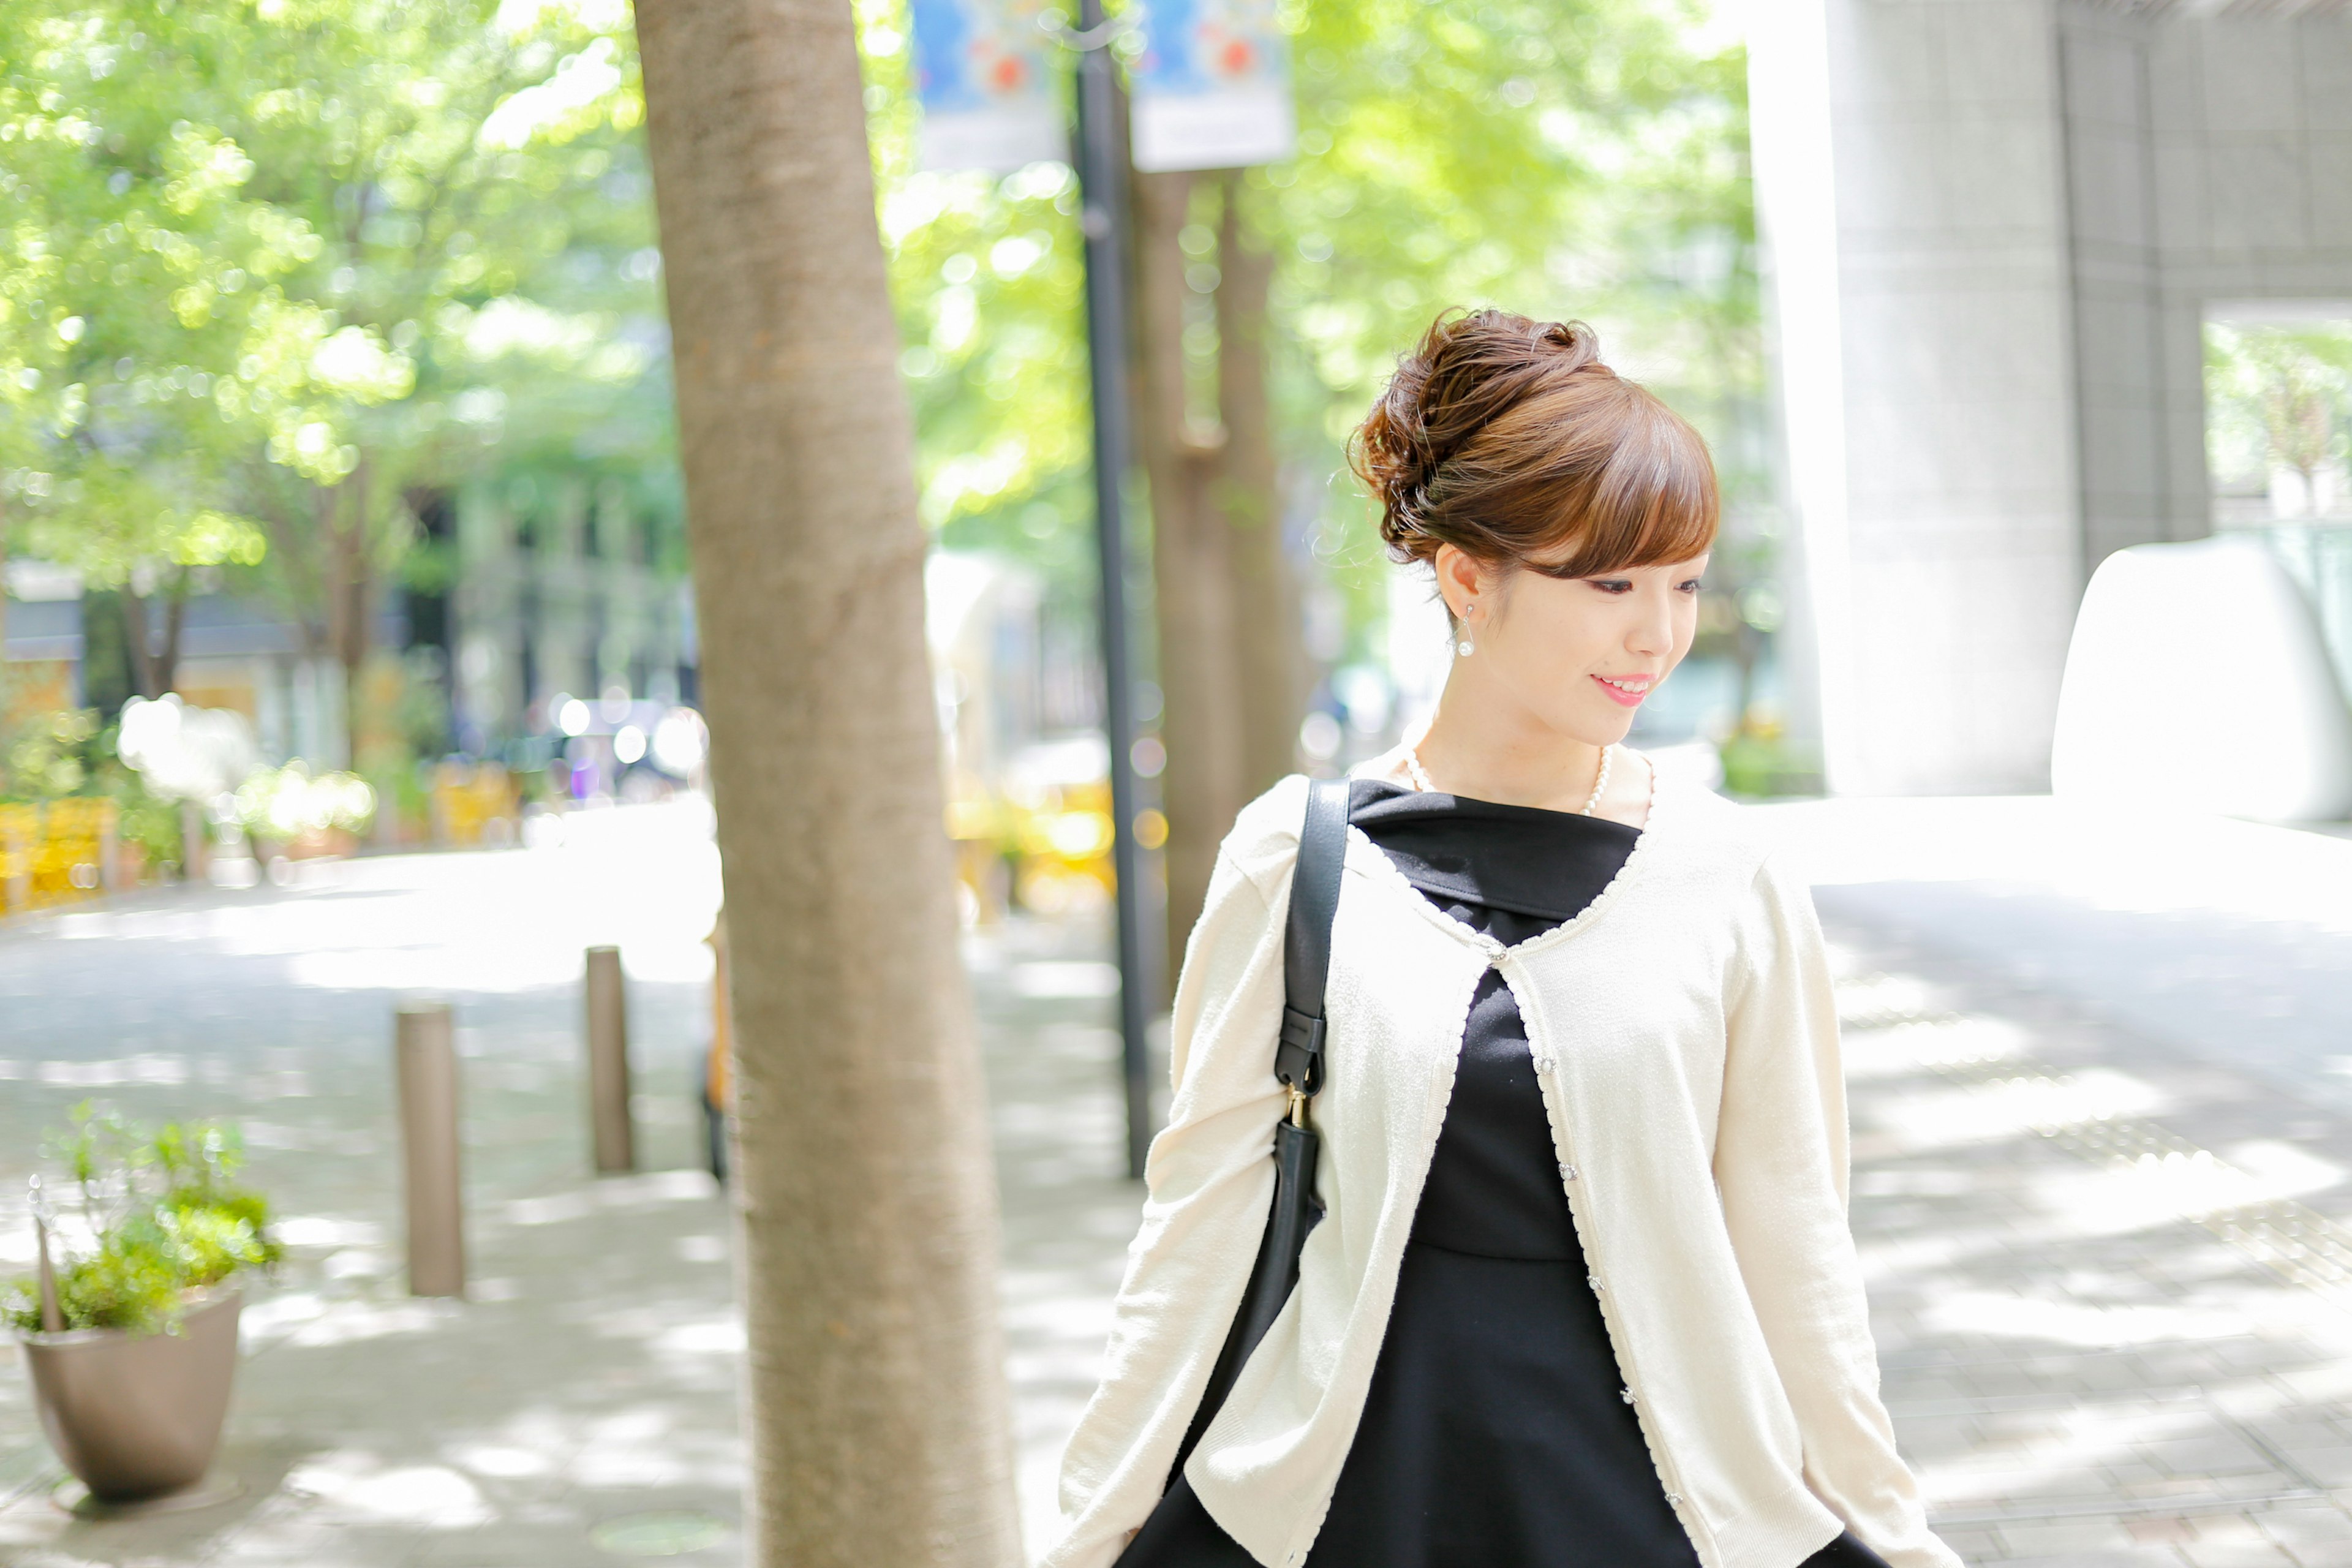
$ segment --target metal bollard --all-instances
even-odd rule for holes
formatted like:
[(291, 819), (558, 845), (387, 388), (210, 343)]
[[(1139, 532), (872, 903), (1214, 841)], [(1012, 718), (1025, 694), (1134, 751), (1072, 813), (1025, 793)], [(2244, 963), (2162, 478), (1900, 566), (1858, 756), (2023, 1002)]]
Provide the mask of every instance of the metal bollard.
[(586, 950), (585, 998), (593, 1166), (599, 1174), (634, 1170), (634, 1141), (630, 1102), (632, 1090), (628, 1050), (625, 984), (617, 947), (599, 946)]
[(30, 906), (33, 869), (38, 848), (37, 837), (28, 838), (0, 826), (0, 872), (5, 872), (5, 880), (0, 880), (0, 913), (21, 912)]
[(411, 1293), (419, 1296), (463, 1296), (465, 1281), (457, 1070), (452, 1010), (446, 1002), (404, 1005), (396, 1010), (396, 1062), (405, 1177), (408, 1263)]
[(202, 881), (208, 873), (210, 863), (209, 827), (203, 810), (194, 800), (184, 800), (181, 803), (182, 854), (181, 878), (184, 882)]

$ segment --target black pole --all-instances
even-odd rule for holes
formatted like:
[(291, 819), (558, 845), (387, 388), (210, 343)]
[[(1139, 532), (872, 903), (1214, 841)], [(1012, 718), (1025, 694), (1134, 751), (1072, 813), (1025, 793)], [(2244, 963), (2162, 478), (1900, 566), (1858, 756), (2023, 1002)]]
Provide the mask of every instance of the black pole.
[(1138, 801), (1131, 755), (1134, 738), (1132, 671), (1128, 622), (1123, 487), (1130, 453), (1127, 354), (1127, 208), (1114, 58), (1100, 0), (1080, 0), (1077, 85), (1078, 160), (1086, 257), (1099, 562), (1099, 621), (1105, 682), (1104, 724), (1108, 752), (1120, 986), (1121, 1066), (1126, 1102), (1128, 1173), (1140, 1178), (1152, 1131), (1147, 1026), (1152, 976), (1147, 961), (1140, 860), (1135, 832)]

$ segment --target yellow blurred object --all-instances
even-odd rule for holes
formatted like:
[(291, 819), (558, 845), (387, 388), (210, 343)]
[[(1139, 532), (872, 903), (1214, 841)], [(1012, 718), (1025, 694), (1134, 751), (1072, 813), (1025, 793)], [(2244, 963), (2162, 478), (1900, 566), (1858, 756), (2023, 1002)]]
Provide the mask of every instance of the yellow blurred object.
[(960, 841), (996, 838), (1002, 834), (1005, 808), (1000, 803), (990, 799), (957, 798), (948, 802), (946, 817), (949, 837)]
[(732, 1037), (726, 921), (722, 908), (705, 941), (713, 949), (712, 1005), (712, 1033), (704, 1068), (700, 1106), (704, 1125), (706, 1165), (722, 1184), (728, 1178), (732, 1085)]
[(1116, 879), (1110, 858), (1114, 831), (1107, 781), (1065, 786), (1048, 793), (1034, 810), (1022, 814), (1016, 840), (1018, 861), (1015, 884), (1019, 899), (1025, 907), (1050, 911), (1068, 908), (1075, 900), (1099, 897), (1112, 890)]
[(112, 800), (72, 796), (42, 805), (0, 805), (0, 910), (11, 912), (96, 896), (105, 889), (104, 859), (113, 845), (119, 811)]
[(705, 1090), (708, 1104), (722, 1111), (731, 1110), (731, 1014), (726, 922), (722, 909), (705, 942), (714, 952), (714, 969), (712, 985), (712, 1035), (706, 1066)]
[(964, 796), (950, 800), (946, 813), (947, 833), (955, 845), (958, 875), (971, 900), (966, 915), (986, 922), (1001, 916), (1009, 901), (1037, 909), (1061, 910), (1076, 898), (1097, 897), (1112, 889), (1114, 878), (1110, 856), (1113, 835), (1108, 784), (1097, 782), (1045, 790), (1033, 804), (1024, 805), (997, 796)]
[(1164, 814), (1154, 808), (1147, 808), (1138, 814), (1135, 825), (1136, 838), (1139, 846), (1145, 850), (1157, 850), (1166, 844), (1169, 833), (1168, 821)]
[(520, 814), (520, 798), (505, 766), (495, 763), (468, 763), (447, 760), (435, 766), (428, 798), (435, 842), (456, 847), (482, 844), (490, 823), (506, 823), (506, 842), (513, 842)]

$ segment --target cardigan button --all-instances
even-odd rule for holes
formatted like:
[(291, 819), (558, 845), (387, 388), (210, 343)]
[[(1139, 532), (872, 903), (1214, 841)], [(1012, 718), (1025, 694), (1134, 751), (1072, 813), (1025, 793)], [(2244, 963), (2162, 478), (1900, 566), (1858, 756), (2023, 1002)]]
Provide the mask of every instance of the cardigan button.
[(1621, 1398), (1627, 1405), (1633, 1405), (1636, 1402), (1635, 1396), (1630, 1387), (1621, 1388)]
[(1591, 1289), (1597, 1293), (1603, 1291), (1605, 1288), (1601, 1280), (1596, 1275), (1588, 1275), (1588, 1283)]
[(1559, 1167), (1560, 1173), (1564, 1180), (1572, 1182), (1580, 1178), (1577, 1167), (1571, 1163), (1562, 1163)]
[(1670, 1506), (1679, 1507), (1684, 1500), (1677, 1494), (1669, 1492), (1664, 1497)]

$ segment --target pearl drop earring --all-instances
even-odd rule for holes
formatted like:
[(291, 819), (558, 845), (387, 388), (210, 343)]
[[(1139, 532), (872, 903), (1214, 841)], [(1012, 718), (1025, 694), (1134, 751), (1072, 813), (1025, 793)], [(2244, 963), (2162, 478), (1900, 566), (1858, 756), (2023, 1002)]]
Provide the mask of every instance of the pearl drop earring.
[(1455, 649), (1458, 657), (1466, 658), (1475, 653), (1475, 643), (1469, 632), (1469, 616), (1475, 605), (1475, 600), (1465, 601), (1461, 620), (1461, 635)]

